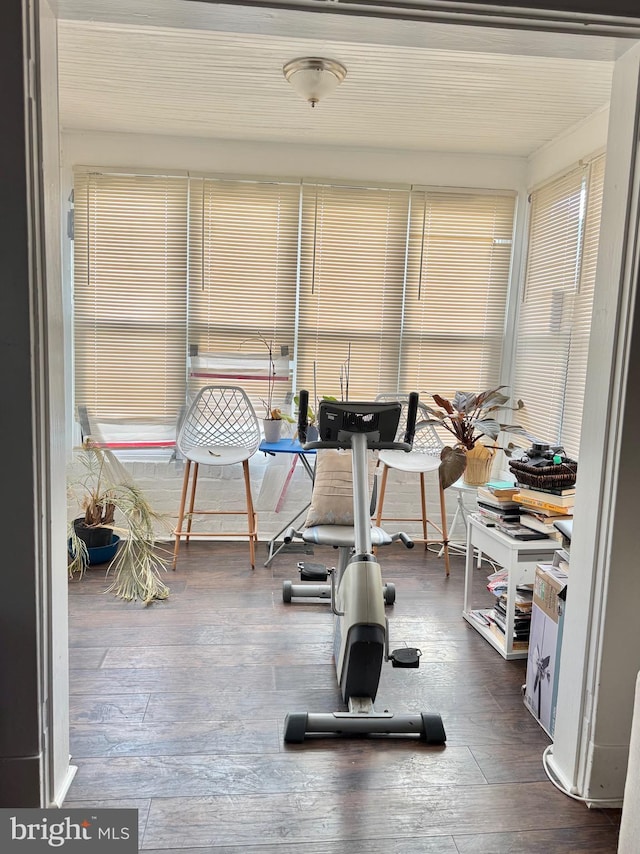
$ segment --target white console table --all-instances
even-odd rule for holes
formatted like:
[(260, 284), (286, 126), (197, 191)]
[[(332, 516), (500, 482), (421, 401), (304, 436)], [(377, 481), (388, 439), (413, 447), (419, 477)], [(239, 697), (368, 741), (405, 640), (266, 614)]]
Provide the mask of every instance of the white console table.
[[(463, 618), (476, 630), (506, 659), (527, 658), (527, 650), (513, 650), (513, 639), (516, 587), (520, 584), (532, 584), (535, 576), (535, 568), (538, 563), (551, 562), (554, 553), (558, 547), (558, 542), (554, 540), (536, 540), (520, 541), (512, 538), (493, 527), (486, 527), (473, 515), (468, 516), (464, 603)], [(473, 575), (476, 570), (475, 548), (478, 552), (478, 562), (483, 553), (508, 571), (506, 645), (494, 633), (489, 626), (485, 626), (471, 613), (473, 609)]]

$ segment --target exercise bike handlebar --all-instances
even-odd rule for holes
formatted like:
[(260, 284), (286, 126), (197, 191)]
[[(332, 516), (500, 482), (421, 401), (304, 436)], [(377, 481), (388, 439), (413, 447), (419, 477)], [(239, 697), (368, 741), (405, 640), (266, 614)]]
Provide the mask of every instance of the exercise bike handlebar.
[[(406, 425), (403, 441), (391, 440), (382, 440), (375, 438), (373, 433), (368, 436), (368, 446), (370, 450), (401, 450), (407, 452), (412, 450), (415, 433), (419, 396), (417, 392), (410, 392), (408, 400)], [(308, 404), (309, 396), (307, 390), (300, 390), (299, 395), (298, 424), (298, 439), (306, 450), (323, 449), (343, 449), (349, 445), (343, 440), (330, 439), (321, 437), (317, 440), (307, 443), (308, 411)], [(353, 404), (357, 406), (363, 404)]]
[(415, 428), (418, 409), (419, 396), (417, 392), (411, 392), (409, 395), (407, 410), (407, 420), (404, 439), (404, 443), (412, 447), (415, 435)]
[(307, 390), (301, 390), (299, 393), (298, 429), (298, 436), (300, 444), (305, 445), (307, 437), (308, 417), (309, 394)]
[[(369, 450), (402, 450), (408, 452), (412, 450), (412, 445), (405, 442), (383, 442), (374, 440), (368, 443)], [(343, 449), (348, 448), (345, 442), (317, 440), (312, 442), (304, 443), (304, 450), (321, 449)]]

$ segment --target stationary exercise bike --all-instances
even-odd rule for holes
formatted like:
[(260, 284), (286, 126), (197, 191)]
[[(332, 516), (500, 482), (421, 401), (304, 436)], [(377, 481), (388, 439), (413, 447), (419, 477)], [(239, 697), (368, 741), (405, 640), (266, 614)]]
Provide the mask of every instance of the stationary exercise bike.
[[(326, 713), (289, 713), (285, 719), (284, 740), (290, 743), (302, 742), (308, 735), (414, 734), (430, 744), (444, 744), (446, 737), (441, 717), (436, 713), (397, 714), (375, 711), (373, 704), (377, 693), (383, 661), (390, 661), (395, 667), (419, 667), (419, 649), (404, 648), (390, 652), (388, 644), (388, 623), (385, 613), (385, 586), (382, 581), (381, 568), (373, 551), (367, 480), (367, 450), (390, 449), (410, 451), (414, 437), (418, 398), (417, 392), (410, 395), (404, 443), (395, 440), (401, 413), (401, 404), (397, 402), (321, 402), (318, 410), (319, 440), (306, 444), (308, 392), (300, 391), (298, 437), (306, 449), (350, 449), (352, 456), (354, 528), (346, 534), (343, 526), (321, 526), (301, 532), (290, 530), (286, 536), (290, 540), (299, 537), (305, 541), (337, 546), (343, 555), (346, 550), (353, 551), (349, 559), (340, 561), (338, 572), (330, 570), (330, 599), (334, 620), (334, 655), (341, 695), (349, 711)], [(413, 544), (405, 533), (391, 536), (375, 533), (380, 545), (399, 539), (410, 548)], [(284, 600), (289, 602), (292, 595), (304, 595), (302, 584), (282, 591)], [(331, 541), (331, 527), (338, 528), (335, 540)], [(320, 586), (314, 594), (323, 596), (324, 587)]]

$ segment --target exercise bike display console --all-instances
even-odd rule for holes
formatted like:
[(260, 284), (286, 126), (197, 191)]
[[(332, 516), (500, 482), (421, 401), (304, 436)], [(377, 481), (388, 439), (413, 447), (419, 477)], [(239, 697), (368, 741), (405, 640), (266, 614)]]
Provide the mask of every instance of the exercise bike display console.
[[(338, 448), (352, 451), (354, 527), (324, 525), (299, 531), (290, 530), (285, 537), (334, 546), (341, 550), (338, 570), (329, 570), (331, 584), (309, 584), (310, 594), (286, 581), (283, 590), (283, 600), (288, 603), (295, 596), (309, 595), (329, 599), (334, 617), (334, 654), (338, 683), (348, 711), (328, 713), (289, 713), (285, 719), (284, 738), (286, 742), (302, 742), (307, 735), (414, 734), (430, 744), (445, 744), (446, 736), (440, 715), (433, 712), (402, 714), (375, 711), (373, 704), (377, 693), (383, 664), (390, 661), (394, 667), (419, 667), (420, 650), (404, 648), (390, 653), (385, 606), (395, 601), (395, 587), (383, 584), (380, 564), (373, 552), (373, 545), (384, 545), (400, 539), (409, 549), (414, 544), (405, 533), (389, 535), (379, 529), (372, 529), (368, 496), (367, 451), (381, 449), (412, 450), (418, 401), (417, 393), (410, 394), (405, 436), (398, 442), (396, 436), (402, 408), (400, 402), (343, 402), (321, 401), (318, 412), (319, 440), (306, 444), (308, 392), (300, 393), (298, 430), (300, 442), (308, 449)], [(323, 580), (321, 571), (316, 567), (317, 580)]]

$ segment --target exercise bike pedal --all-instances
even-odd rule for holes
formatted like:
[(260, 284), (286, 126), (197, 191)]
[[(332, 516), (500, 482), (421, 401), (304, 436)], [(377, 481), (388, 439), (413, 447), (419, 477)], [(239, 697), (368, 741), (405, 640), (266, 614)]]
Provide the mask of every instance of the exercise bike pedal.
[(421, 655), (421, 650), (417, 648), (401, 648), (392, 651), (389, 657), (393, 667), (410, 668), (418, 668)]
[(301, 581), (312, 581), (314, 582), (327, 581), (328, 575), (327, 567), (323, 564), (305, 561), (299, 561), (297, 565), (299, 570)]

